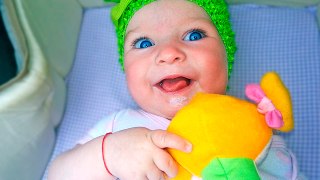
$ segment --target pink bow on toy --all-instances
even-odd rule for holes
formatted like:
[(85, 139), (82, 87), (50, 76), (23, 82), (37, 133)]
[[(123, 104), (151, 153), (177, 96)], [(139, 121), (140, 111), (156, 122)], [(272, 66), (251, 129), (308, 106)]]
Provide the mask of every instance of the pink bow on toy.
[(263, 91), (259, 85), (255, 84), (250, 84), (246, 86), (246, 90), (245, 92), (248, 98), (252, 100), (256, 103), (258, 104), (258, 112), (265, 114), (265, 119), (268, 126), (272, 128), (281, 128), (283, 125), (284, 124), (281, 112), (275, 108), (275, 107), (270, 99), (266, 97), (265, 93)]

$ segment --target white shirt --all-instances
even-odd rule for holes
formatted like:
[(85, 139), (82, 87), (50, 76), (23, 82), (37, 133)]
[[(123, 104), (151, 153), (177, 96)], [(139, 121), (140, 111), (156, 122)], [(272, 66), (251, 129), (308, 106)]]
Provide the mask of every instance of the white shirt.
[(141, 109), (133, 110), (135, 109), (125, 109), (118, 112), (116, 112), (98, 122), (94, 127), (90, 129), (85, 137), (79, 141), (79, 144), (83, 144), (97, 137), (104, 135), (108, 132), (115, 132), (130, 128), (137, 127), (144, 127), (151, 130), (161, 129), (162, 130), (166, 130), (169, 125), (170, 121), (170, 120), (147, 112)]

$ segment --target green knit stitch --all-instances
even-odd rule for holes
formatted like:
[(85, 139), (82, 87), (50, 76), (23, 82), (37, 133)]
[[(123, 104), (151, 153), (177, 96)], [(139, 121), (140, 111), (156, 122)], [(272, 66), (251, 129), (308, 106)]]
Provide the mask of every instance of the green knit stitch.
[(124, 70), (124, 44), (127, 26), (128, 26), (129, 22), (133, 16), (135, 12), (136, 12), (144, 6), (154, 1), (155, 0), (134, 0), (130, 2), (130, 3), (122, 14), (118, 21), (118, 26), (116, 25), (114, 19), (113, 21), (116, 27), (116, 31), (118, 42), (119, 61), (123, 70)]

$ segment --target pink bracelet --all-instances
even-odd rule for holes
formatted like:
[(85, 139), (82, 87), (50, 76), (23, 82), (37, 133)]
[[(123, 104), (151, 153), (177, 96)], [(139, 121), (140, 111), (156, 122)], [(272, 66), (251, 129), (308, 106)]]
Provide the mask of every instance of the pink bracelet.
[(113, 176), (109, 170), (106, 163), (104, 155), (104, 142), (107, 136), (113, 133), (109, 132), (105, 134), (102, 141), (102, 156), (105, 168), (108, 173), (112, 176)]

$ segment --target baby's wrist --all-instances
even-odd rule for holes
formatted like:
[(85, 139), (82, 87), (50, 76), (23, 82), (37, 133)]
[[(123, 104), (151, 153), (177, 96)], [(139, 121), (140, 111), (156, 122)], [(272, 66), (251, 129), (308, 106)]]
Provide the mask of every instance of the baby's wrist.
[(106, 152), (107, 144), (106, 142), (108, 137), (113, 133), (109, 132), (105, 134), (102, 139), (102, 149), (101, 147), (102, 153), (102, 158), (106, 173), (107, 173), (111, 176), (113, 176), (113, 175), (110, 171), (108, 167), (106, 156)]

